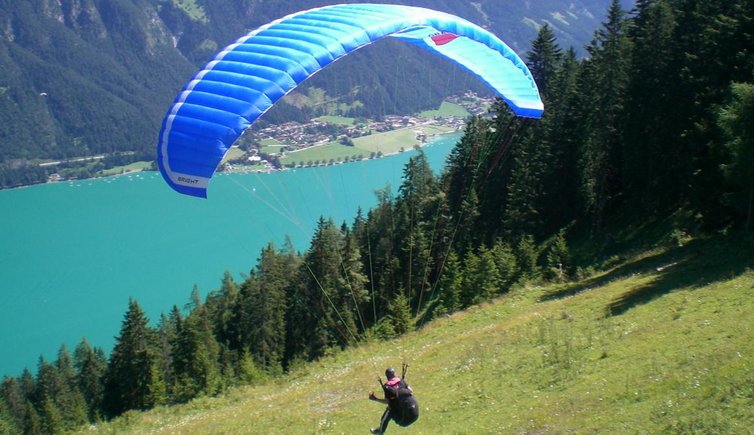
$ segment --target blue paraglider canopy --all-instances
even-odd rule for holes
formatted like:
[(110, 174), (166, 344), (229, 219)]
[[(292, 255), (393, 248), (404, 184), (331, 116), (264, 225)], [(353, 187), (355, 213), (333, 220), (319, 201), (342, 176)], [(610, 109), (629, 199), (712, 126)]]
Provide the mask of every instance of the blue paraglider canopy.
[(309, 77), (334, 61), (382, 38), (391, 37), (409, 42), (446, 58), (471, 71), (500, 96), (518, 116), (539, 118), (544, 110), (536, 85), (525, 63), (509, 47), (493, 34), (472, 23), (452, 15), (424, 8), (383, 4), (342, 4), (298, 12), (267, 24), (249, 33), (221, 51), (197, 73), (179, 94), (163, 121), (158, 144), (158, 165), (167, 183), (178, 192), (205, 198), (209, 181), (226, 152), (244, 131), (277, 101)]

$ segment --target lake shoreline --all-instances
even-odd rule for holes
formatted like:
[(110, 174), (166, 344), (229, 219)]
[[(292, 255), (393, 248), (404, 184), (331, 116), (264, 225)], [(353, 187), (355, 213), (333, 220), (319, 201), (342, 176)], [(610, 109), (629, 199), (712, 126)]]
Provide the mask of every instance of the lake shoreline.
[[(220, 174), (271, 173), (293, 170), (332, 166), (373, 160), (398, 155), (414, 149), (415, 145), (410, 149), (406, 149), (388, 153), (380, 154), (374, 157), (365, 157), (357, 160), (329, 162), (323, 162), (317, 165), (305, 165), (290, 167), (255, 169), (246, 165), (233, 165), (231, 169), (227, 170), (219, 170), (216, 172)], [(44, 182), (24, 185), (1, 189), (0, 191), (11, 191), (40, 185), (55, 184), (59, 184), (97, 180), (132, 175), (141, 173), (158, 172), (153, 163), (150, 168), (146, 168), (138, 170), (134, 169), (129, 169), (119, 173), (76, 179), (49, 179)], [(440, 140), (445, 137), (463, 133), (463, 130), (457, 130), (449, 132), (433, 134), (428, 136), (427, 141), (417, 146), (421, 148), (432, 145), (434, 141)], [(311, 147), (295, 151), (301, 151), (310, 149)]]
[[(458, 129), (453, 131), (428, 135), (426, 141), (419, 144), (415, 144), (410, 148), (387, 153), (381, 153), (372, 157), (364, 157), (360, 159), (354, 159), (346, 161), (322, 162), (318, 164), (306, 165), (299, 165), (291, 167), (284, 166), (280, 168), (254, 169), (248, 166), (244, 165), (233, 166), (231, 169), (227, 170), (218, 171), (218, 173), (270, 173), (283, 171), (341, 165), (351, 163), (361, 162), (389, 157), (411, 151), (417, 147), (424, 148), (431, 145), (436, 141), (441, 140), (446, 137), (462, 134), (464, 130)], [(314, 145), (314, 146), (295, 150), (290, 152), (293, 153), (309, 150), (322, 145)], [(368, 152), (368, 150), (363, 151)]]

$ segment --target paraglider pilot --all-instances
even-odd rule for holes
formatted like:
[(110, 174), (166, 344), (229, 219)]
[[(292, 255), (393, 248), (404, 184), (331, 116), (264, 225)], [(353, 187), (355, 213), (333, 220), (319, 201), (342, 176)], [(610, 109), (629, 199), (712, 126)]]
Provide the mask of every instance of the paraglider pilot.
[(381, 379), (377, 377), (384, 394), (384, 398), (380, 399), (375, 396), (374, 392), (369, 392), (369, 399), (381, 403), (386, 404), (387, 408), (383, 414), (378, 428), (372, 428), (370, 433), (377, 434), (381, 434), (385, 433), (388, 423), (392, 420), (397, 424), (403, 427), (409, 426), (418, 419), (419, 411), (418, 404), (413, 394), (413, 390), (405, 381), (405, 373), (408, 366), (404, 363), (402, 377), (397, 376), (394, 368), (389, 368), (385, 370), (386, 382), (383, 383)]

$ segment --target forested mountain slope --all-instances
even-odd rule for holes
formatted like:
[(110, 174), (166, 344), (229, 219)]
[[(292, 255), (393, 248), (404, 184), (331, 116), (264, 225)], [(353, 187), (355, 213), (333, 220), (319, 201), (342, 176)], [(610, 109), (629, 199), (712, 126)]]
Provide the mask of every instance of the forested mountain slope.
[[(175, 95), (196, 69), (215, 52), (249, 30), (294, 11), (333, 3), (321, 0), (292, 1), (223, 0), (33, 0), (0, 2), (0, 140), (0, 163), (5, 171), (23, 171), (26, 160), (63, 158), (115, 152), (136, 152), (131, 158), (151, 160), (160, 120)], [(417, 60), (416, 50), (397, 44), (379, 45), (321, 75), (312, 83), (333, 95), (348, 95), (365, 103), (361, 114), (370, 115), (414, 111), (437, 103), (443, 96), (479, 86), (445, 63), (425, 58)], [(394, 2), (434, 8), (454, 13), (491, 29), (518, 50), (526, 50), (541, 24), (549, 21), (564, 44), (582, 47), (591, 37), (607, 7), (608, 0), (587, 0), (564, 3), (552, 0), (534, 2), (485, 0), (470, 2), (442, 0), (404, 0)], [(417, 98), (404, 98), (406, 90), (420, 86), (429, 89)], [(350, 95), (357, 84), (363, 91), (359, 94)], [(433, 74), (430, 81), (424, 72), (431, 67)], [(15, 183), (24, 183), (22, 176)]]

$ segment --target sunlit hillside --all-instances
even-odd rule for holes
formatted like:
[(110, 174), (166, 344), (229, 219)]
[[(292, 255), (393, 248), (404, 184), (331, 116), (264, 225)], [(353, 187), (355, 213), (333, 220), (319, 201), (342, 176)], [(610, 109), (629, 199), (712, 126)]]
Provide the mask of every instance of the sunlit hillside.
[(87, 429), (86, 433), (365, 433), (378, 423), (383, 406), (367, 400), (367, 394), (377, 386), (374, 379), (386, 366), (410, 363), (407, 378), (417, 393), (421, 407), (420, 420), (408, 429), (390, 425), (388, 433), (750, 433), (754, 416), (754, 325), (754, 266), (751, 240), (725, 240), (686, 240), (683, 247), (673, 244), (624, 258), (614, 257), (605, 271), (573, 283), (540, 287), (522, 286), (492, 302), (430, 323), (394, 342), (368, 344), (323, 359), (273, 383), (231, 390), (221, 397), (198, 399), (186, 405), (159, 409), (146, 413), (130, 412), (108, 424)]

